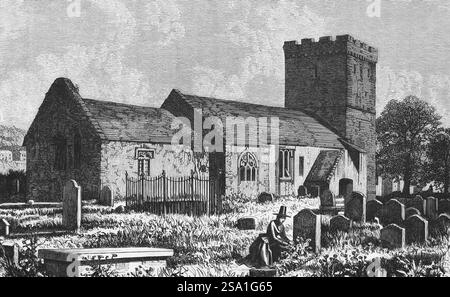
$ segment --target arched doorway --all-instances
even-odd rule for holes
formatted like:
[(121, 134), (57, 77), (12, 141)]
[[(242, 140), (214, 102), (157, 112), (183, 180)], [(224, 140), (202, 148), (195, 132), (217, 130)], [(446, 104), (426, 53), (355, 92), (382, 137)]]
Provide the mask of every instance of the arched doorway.
[(339, 196), (341, 196), (345, 198), (345, 200), (346, 202), (348, 198), (350, 198), (353, 191), (353, 180), (351, 179), (344, 178), (339, 181)]

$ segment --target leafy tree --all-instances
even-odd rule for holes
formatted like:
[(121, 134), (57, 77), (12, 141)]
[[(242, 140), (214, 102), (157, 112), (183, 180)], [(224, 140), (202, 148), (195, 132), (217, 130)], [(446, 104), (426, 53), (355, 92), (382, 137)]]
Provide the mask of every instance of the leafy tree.
[(450, 177), (450, 128), (443, 128), (438, 131), (431, 140), (428, 150), (429, 162), (429, 170), (426, 171), (429, 173), (429, 179), (434, 181), (444, 187), (444, 193), (449, 193)]
[(408, 96), (402, 100), (390, 100), (376, 122), (378, 149), (377, 156), (378, 168), (383, 175), (402, 178), (404, 181), (403, 193), (409, 194), (410, 184), (415, 183), (426, 182), (427, 177), (426, 173), (427, 150), (430, 140), (439, 128), (441, 116), (437, 114), (436, 110), (433, 106), (422, 100), (414, 96)]

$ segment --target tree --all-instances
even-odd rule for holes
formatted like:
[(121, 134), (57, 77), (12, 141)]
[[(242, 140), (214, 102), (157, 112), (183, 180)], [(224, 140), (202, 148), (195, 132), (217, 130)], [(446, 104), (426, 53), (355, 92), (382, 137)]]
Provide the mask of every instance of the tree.
[(409, 96), (401, 101), (397, 100), (390, 100), (378, 119), (377, 117), (376, 124), (378, 147), (377, 156), (378, 168), (382, 174), (403, 179), (404, 183), (403, 193), (409, 194), (410, 185), (413, 183), (426, 182), (426, 178), (425, 169), (427, 157), (427, 147), (438, 129), (441, 117), (437, 113), (435, 108), (426, 102), (414, 96)]
[(443, 128), (438, 131), (431, 140), (428, 150), (429, 164), (429, 170), (426, 171), (429, 173), (429, 179), (437, 183), (442, 185), (446, 194), (449, 192), (450, 178), (450, 128)]

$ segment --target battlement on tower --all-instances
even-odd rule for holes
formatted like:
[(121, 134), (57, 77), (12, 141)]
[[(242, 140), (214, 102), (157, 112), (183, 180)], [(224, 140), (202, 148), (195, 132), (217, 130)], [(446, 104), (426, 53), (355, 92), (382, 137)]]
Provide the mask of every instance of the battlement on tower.
[(302, 39), (300, 44), (296, 41), (286, 41), (283, 47), (286, 59), (298, 57), (303, 57), (324, 55), (347, 54), (351, 55), (363, 60), (376, 63), (378, 59), (378, 50), (375, 48), (349, 35), (340, 35), (335, 38), (331, 36), (320, 37), (318, 42), (312, 38), (308, 38)]

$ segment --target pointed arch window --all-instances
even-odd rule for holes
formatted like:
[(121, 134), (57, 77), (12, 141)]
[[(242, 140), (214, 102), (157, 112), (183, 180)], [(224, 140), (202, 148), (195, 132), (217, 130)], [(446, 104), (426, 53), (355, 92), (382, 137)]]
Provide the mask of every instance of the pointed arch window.
[(257, 165), (257, 163), (255, 155), (247, 151), (243, 153), (242, 153), (239, 159), (239, 173), (240, 181), (256, 181)]

